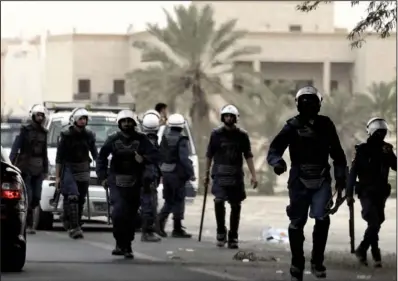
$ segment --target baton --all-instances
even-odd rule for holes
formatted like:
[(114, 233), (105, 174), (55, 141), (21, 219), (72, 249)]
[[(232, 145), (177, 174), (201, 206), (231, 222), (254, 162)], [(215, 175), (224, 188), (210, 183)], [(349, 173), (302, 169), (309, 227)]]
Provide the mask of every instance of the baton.
[(208, 190), (208, 186), (209, 184), (205, 185), (204, 186), (204, 195), (202, 209), (200, 225), (199, 233), (198, 237), (198, 241), (201, 242), (202, 233), (204, 220), (206, 204)]
[(108, 184), (105, 184), (104, 189), (105, 189), (107, 205), (107, 224), (109, 225), (111, 224), (110, 215), (111, 217), (110, 210), (110, 205), (109, 192), (109, 188)]

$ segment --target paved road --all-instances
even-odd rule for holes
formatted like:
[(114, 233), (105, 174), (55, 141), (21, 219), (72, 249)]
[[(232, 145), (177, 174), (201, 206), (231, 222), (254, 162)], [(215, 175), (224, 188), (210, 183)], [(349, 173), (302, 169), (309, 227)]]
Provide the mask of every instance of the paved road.
[[(136, 259), (128, 262), (122, 258), (110, 256), (110, 252), (113, 247), (113, 238), (109, 229), (89, 226), (91, 227), (85, 229), (85, 240), (72, 241), (59, 227), (50, 232), (40, 232), (35, 235), (28, 236), (28, 251), (27, 262), (24, 272), (2, 274), (2, 280), (9, 281), (75, 281), (97, 280), (104, 281), (145, 280), (152, 281), (163, 280), (184, 281), (188, 280), (217, 281), (221, 280), (248, 281), (289, 280), (288, 271), (289, 255), (282, 249), (268, 245), (264, 249), (257, 248), (253, 250), (253, 244), (247, 243), (242, 243), (241, 247), (243, 251), (255, 251), (255, 255), (266, 260), (259, 262), (247, 262), (237, 261), (232, 258), (238, 251), (216, 248), (213, 242), (207, 240), (200, 243), (195, 239), (164, 239), (160, 244), (147, 244), (139, 241), (140, 234), (137, 234), (137, 240), (134, 244)], [(364, 272), (356, 268), (341, 267), (333, 264), (329, 268), (329, 280), (396, 280), (395, 270), (374, 271), (368, 270)], [(307, 271), (306, 280), (315, 280)]]

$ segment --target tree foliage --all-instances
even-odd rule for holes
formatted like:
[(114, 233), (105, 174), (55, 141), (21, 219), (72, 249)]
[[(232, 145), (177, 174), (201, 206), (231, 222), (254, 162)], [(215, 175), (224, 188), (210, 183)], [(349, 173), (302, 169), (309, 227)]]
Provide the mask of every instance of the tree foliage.
[[(175, 7), (173, 15), (164, 10), (167, 21), (167, 27), (161, 28), (156, 24), (147, 24), (147, 31), (155, 38), (157, 42), (141, 41), (134, 42), (133, 46), (141, 51), (142, 61), (153, 63), (149, 67), (131, 72), (127, 76), (132, 94), (136, 96), (138, 101), (143, 96), (144, 100), (148, 94), (155, 94), (155, 98), (166, 98), (172, 105), (176, 98), (183, 95), (190, 94), (184, 98), (185, 103), (190, 105), (189, 112), (193, 125), (197, 128), (193, 132), (198, 148), (199, 156), (204, 157), (204, 150), (209, 132), (209, 109), (208, 94), (223, 91), (220, 81), (222, 75), (233, 71), (232, 63), (240, 58), (258, 53), (261, 48), (254, 46), (242, 46), (237, 43), (246, 36), (246, 32), (234, 30), (238, 20), (234, 19), (216, 25), (214, 18), (214, 12), (211, 6), (207, 5), (199, 9), (194, 3), (187, 7), (180, 5)], [(199, 163), (204, 164), (202, 158)]]
[[(369, 1), (365, 18), (361, 19), (350, 32), (347, 37), (351, 42), (351, 47), (361, 47), (364, 42), (365, 42), (366, 32), (370, 30), (378, 33), (381, 38), (389, 37), (391, 32), (395, 29), (397, 20), (397, 1)], [(304, 12), (309, 12), (315, 10), (320, 4), (324, 3), (328, 4), (334, 1), (304, 1), (303, 3), (297, 6), (297, 9)], [(358, 5), (361, 1), (350, 1), (352, 6)]]

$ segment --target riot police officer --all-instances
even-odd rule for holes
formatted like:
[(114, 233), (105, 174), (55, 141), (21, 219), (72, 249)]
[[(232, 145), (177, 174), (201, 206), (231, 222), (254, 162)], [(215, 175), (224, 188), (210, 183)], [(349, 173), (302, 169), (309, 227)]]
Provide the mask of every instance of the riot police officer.
[(72, 111), (68, 126), (60, 134), (57, 150), (56, 159), (56, 186), (61, 188), (61, 192), (63, 196), (63, 217), (64, 225), (68, 231), (70, 237), (74, 239), (83, 238), (83, 233), (81, 229), (81, 219), (85, 202), (89, 187), (90, 173), (90, 165), (91, 161), (89, 153), (94, 161), (97, 159), (98, 153), (96, 145), (96, 141), (95, 134), (86, 128), (89, 118), (89, 114), (87, 110), (83, 108), (77, 108)]
[[(134, 112), (130, 110), (121, 110), (117, 116), (117, 121), (120, 131), (115, 133), (108, 138), (100, 150), (96, 168), (97, 175), (104, 187), (110, 186), (110, 195), (113, 207), (112, 211), (113, 235), (116, 241), (116, 247), (112, 252), (113, 256), (122, 254), (127, 258), (134, 258), (131, 244), (135, 237), (135, 223), (137, 214), (140, 204), (140, 196), (142, 183), (146, 165), (149, 164), (157, 163), (157, 151), (145, 135), (136, 131), (138, 121)], [(109, 172), (108, 171), (108, 157), (112, 154)]]
[[(238, 248), (238, 232), (241, 210), (241, 203), (246, 197), (244, 182), (243, 163), (243, 157), (245, 158), (252, 176), (251, 181), (255, 189), (257, 185), (257, 182), (249, 136), (245, 131), (236, 126), (239, 116), (238, 109), (233, 105), (226, 105), (221, 109), (220, 118), (224, 125), (212, 131), (207, 150), (207, 167), (204, 181), (205, 185), (209, 184), (210, 169), (213, 158), (214, 160), (211, 173), (213, 181), (212, 192), (215, 197), (214, 201), (214, 205), (217, 228), (217, 246), (222, 247), (227, 243), (229, 248), (234, 249)], [(227, 237), (227, 229), (225, 225), (225, 204), (226, 200), (230, 205), (231, 209), (230, 216), (230, 225)]]
[[(155, 233), (155, 222), (157, 214), (157, 189), (160, 179), (159, 163), (155, 164), (147, 164), (145, 171), (149, 174), (144, 177), (143, 188), (141, 196), (142, 233), (141, 241), (146, 242), (158, 242), (162, 240)], [(159, 151), (158, 137), (157, 134), (159, 128), (160, 116), (155, 110), (149, 110), (144, 115), (142, 121), (142, 129), (156, 149)]]
[(347, 168), (346, 158), (338, 137), (334, 123), (327, 117), (318, 114), (321, 108), (322, 96), (315, 87), (307, 86), (298, 90), (296, 97), (296, 103), (299, 114), (288, 120), (282, 129), (272, 141), (268, 152), (267, 161), (273, 167), (275, 174), (280, 175), (288, 169), (283, 157), (285, 151), (288, 146), (291, 162), (288, 184), (290, 203), (286, 210), (290, 223), (288, 230), (292, 257), (290, 272), (292, 280), (302, 280), (305, 261), (303, 248), (304, 236), (303, 230), (308, 218), (308, 211), (310, 208), (310, 217), (315, 219), (315, 224), (313, 232), (313, 247), (311, 261), (312, 273), (318, 278), (326, 278), (326, 269), (324, 265), (324, 255), (330, 223), (328, 209), (332, 196), (330, 169), (328, 162), (330, 156), (333, 160), (336, 188), (340, 193), (345, 187)]
[(22, 172), (22, 176), (27, 187), (29, 203), (27, 221), (28, 233), (34, 234), (38, 225), (42, 187), (42, 180), (47, 177), (48, 169), (47, 142), (47, 131), (43, 126), (48, 113), (46, 108), (42, 105), (36, 104), (31, 109), (29, 113), (30, 119), (27, 124), (22, 125), (20, 133), (14, 141), (10, 155), (10, 159)]
[(185, 118), (180, 114), (172, 114), (168, 120), (169, 131), (164, 134), (160, 145), (161, 164), (160, 168), (163, 179), (163, 197), (165, 201), (158, 216), (158, 222), (157, 231), (160, 236), (167, 237), (165, 230), (165, 224), (170, 213), (173, 213), (174, 226), (173, 227), (172, 236), (178, 238), (191, 238), (191, 234), (187, 233), (182, 225), (182, 220), (184, 219), (185, 205), (185, 198), (186, 194), (185, 187), (186, 182), (194, 178), (194, 171), (192, 162), (189, 158), (189, 141), (188, 137), (182, 135), (182, 131), (185, 125)]
[[(353, 195), (355, 189), (362, 207), (362, 216), (368, 225), (362, 241), (356, 251), (356, 255), (360, 263), (367, 266), (367, 252), (370, 246), (375, 267), (382, 267), (381, 259), (381, 255), (378, 243), (379, 238), (378, 236), (381, 226), (385, 219), (385, 203), (391, 192), (391, 187), (388, 183), (388, 177), (390, 168), (396, 171), (397, 167), (397, 158), (393, 151), (393, 146), (384, 141), (388, 129), (386, 121), (381, 118), (371, 118), (367, 124), (367, 128), (368, 138), (366, 142), (355, 146), (355, 155), (351, 166), (347, 191), (347, 203), (350, 205), (354, 203)], [(355, 183), (358, 176), (359, 183)]]

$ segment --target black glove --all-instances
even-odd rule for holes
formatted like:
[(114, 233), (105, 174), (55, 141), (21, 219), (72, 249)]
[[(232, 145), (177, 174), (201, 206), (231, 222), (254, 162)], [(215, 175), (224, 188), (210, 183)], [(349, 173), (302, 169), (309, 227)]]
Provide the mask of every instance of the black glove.
[(274, 171), (277, 175), (281, 175), (283, 173), (287, 170), (287, 166), (286, 162), (282, 159), (274, 166)]

